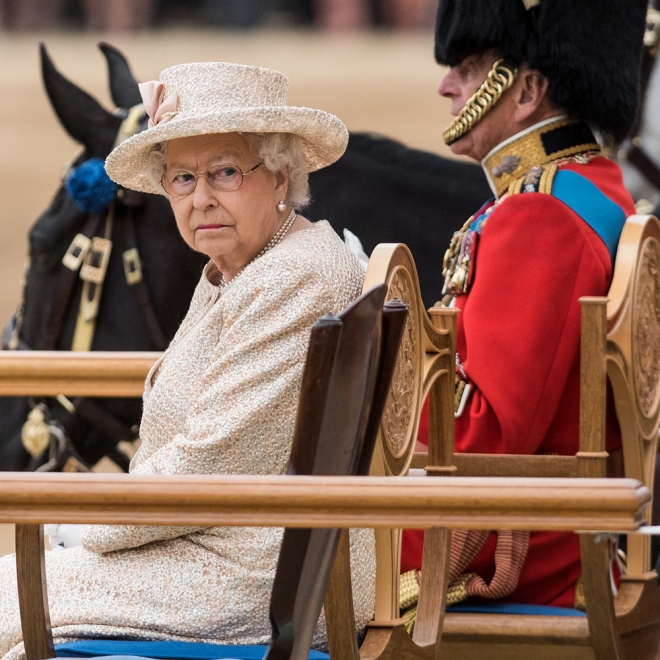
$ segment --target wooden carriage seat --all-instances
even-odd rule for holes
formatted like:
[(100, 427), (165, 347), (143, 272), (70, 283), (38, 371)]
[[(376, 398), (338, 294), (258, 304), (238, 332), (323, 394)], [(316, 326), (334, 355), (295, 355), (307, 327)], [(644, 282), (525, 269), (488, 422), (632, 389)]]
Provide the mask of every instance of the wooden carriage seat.
[[(413, 261), (405, 246), (378, 245), (370, 261), (365, 287), (381, 281), (411, 309), (373, 463), (374, 474), (406, 475), (411, 467), (425, 469), (426, 476), (536, 476), (565, 478), (606, 476), (605, 423), (606, 387), (609, 379), (621, 428), (626, 477), (636, 478), (652, 490), (660, 417), (660, 223), (652, 216), (632, 216), (627, 220), (620, 239), (609, 298), (582, 298), (580, 446), (576, 456), (467, 455), (453, 453), (453, 337), (456, 310), (435, 307), (429, 311), (432, 324), (422, 309)], [(445, 608), (451, 531), (433, 528), (425, 533), (419, 602), (413, 634), (408, 634), (399, 613), (400, 531), (378, 535), (377, 614), (360, 649), (337, 625), (328, 635), (332, 658), (388, 659), (448, 657), (461, 660), (480, 660), (485, 656), (499, 658), (581, 659), (660, 658), (660, 597), (656, 573), (650, 570), (650, 538), (636, 533), (628, 536), (628, 568), (615, 599), (610, 588), (608, 539), (589, 533), (580, 534), (583, 579), (587, 613), (561, 608), (496, 603)], [(430, 395), (429, 453), (413, 455), (420, 407), (428, 391)], [(340, 575), (347, 575), (345, 555), (339, 553), (328, 593), (338, 598), (343, 587)]]
[[(582, 298), (580, 417), (580, 447), (575, 457), (543, 456), (487, 456), (456, 454), (450, 463), (460, 475), (588, 477), (606, 477), (605, 413), (607, 380), (611, 385), (622, 436), (625, 476), (637, 478), (652, 491), (660, 420), (660, 222), (653, 216), (632, 216), (626, 222), (619, 243), (609, 298)], [(511, 614), (500, 613), (507, 607), (496, 603), (478, 613), (446, 612), (442, 642), (443, 651), (459, 659), (476, 658), (485, 651), (517, 659), (538, 653), (544, 658), (660, 658), (660, 593), (655, 572), (650, 570), (650, 537), (638, 534), (628, 535), (627, 570), (616, 598), (612, 593), (609, 576), (608, 540), (581, 533), (580, 540), (582, 572), (587, 617), (566, 619), (556, 615), (543, 617), (536, 606), (517, 606)], [(444, 444), (444, 456), (450, 455), (449, 438), (435, 436), (429, 441)], [(426, 465), (434, 465), (430, 453)], [(651, 518), (650, 504), (646, 516)]]
[[(407, 476), (413, 455), (423, 403), (430, 392), (435, 402), (430, 423), (437, 435), (453, 438), (455, 334), (457, 310), (442, 308), (424, 309), (414, 260), (408, 248), (401, 244), (379, 244), (371, 255), (365, 279), (364, 290), (381, 283), (386, 284), (389, 298), (395, 297), (407, 304), (409, 312), (371, 466), (371, 475)], [(377, 568), (375, 617), (359, 650), (355, 636), (347, 625), (351, 612), (350, 571), (346, 532), (342, 536), (326, 599), (326, 614), (330, 655), (333, 660), (353, 660), (359, 658), (390, 658), (400, 660), (415, 657), (415, 653), (435, 644), (437, 633), (441, 629), (443, 576), (434, 569), (440, 565), (439, 558), (448, 552), (451, 536), (450, 530), (427, 529), (424, 561), (431, 560), (432, 568), (423, 571), (424, 594), (432, 594), (431, 598), (421, 599), (414, 636), (410, 639), (399, 613), (399, 572), (401, 553), (401, 529), (376, 529)], [(447, 446), (436, 443), (430, 448), (438, 465), (451, 465), (451, 455), (442, 455)]]
[[(369, 465), (407, 314), (407, 307), (397, 300), (384, 304), (387, 287), (377, 286), (367, 291), (338, 317), (326, 316), (315, 323), (312, 329), (303, 378), (296, 427), (287, 474), (350, 475)], [(265, 657), (282, 660), (307, 657), (333, 563), (340, 529), (285, 529), (270, 604), (273, 637), (269, 647), (228, 646), (175, 642), (88, 640), (61, 645), (54, 649), (50, 629), (43, 557), (43, 528), (38, 525), (17, 525), (17, 561), (21, 615), (27, 660), (36, 660), (58, 656), (91, 657), (127, 655), (168, 658), (260, 658)], [(328, 658), (327, 654), (311, 652), (309, 658)]]

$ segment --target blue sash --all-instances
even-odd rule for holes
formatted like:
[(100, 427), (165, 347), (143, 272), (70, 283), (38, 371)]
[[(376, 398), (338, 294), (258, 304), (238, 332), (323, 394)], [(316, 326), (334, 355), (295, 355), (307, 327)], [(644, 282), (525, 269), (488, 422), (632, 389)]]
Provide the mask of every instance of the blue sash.
[(623, 209), (609, 198), (593, 183), (583, 176), (571, 170), (559, 170), (555, 175), (552, 188), (552, 195), (564, 203), (587, 223), (605, 243), (614, 264), (619, 238), (626, 220), (626, 215)]

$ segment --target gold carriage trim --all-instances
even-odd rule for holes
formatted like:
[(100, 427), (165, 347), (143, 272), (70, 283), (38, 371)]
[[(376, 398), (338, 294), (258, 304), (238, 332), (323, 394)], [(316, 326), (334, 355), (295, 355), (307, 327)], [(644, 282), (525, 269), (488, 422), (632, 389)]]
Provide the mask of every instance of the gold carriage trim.
[[(522, 188), (526, 176), (536, 167), (542, 167), (561, 159), (574, 157), (580, 163), (580, 155), (589, 153), (590, 157), (600, 154), (600, 146), (596, 141), (590, 128), (583, 122), (570, 120), (564, 117), (556, 117), (540, 123), (500, 144), (487, 155), (481, 163), (493, 191), (498, 198), (515, 184)], [(542, 182), (545, 188), (550, 187), (546, 192), (551, 192), (551, 180)], [(585, 163), (590, 158), (585, 157)]]

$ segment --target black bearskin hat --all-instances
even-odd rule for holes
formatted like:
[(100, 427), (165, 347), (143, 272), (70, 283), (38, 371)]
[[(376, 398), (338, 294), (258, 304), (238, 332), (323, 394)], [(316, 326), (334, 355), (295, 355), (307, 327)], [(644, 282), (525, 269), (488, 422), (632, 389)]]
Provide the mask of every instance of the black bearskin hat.
[(602, 134), (619, 141), (625, 137), (635, 120), (638, 105), (640, 60), (648, 0), (541, 0), (539, 5), (528, 10), (522, 0), (440, 0), (436, 25), (435, 56), (438, 63), (454, 67), (469, 55), (492, 48), (518, 64), (524, 63), (548, 77), (550, 99), (570, 117), (585, 121)]

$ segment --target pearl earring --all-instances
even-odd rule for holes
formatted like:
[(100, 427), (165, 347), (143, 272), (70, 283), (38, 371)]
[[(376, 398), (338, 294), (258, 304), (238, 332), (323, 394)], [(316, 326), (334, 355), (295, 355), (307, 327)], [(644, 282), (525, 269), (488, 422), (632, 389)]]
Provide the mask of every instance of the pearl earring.
[(281, 212), (284, 212), (286, 209), (287, 208), (285, 203), (284, 201), (280, 201), (277, 205), (277, 210)]

